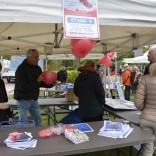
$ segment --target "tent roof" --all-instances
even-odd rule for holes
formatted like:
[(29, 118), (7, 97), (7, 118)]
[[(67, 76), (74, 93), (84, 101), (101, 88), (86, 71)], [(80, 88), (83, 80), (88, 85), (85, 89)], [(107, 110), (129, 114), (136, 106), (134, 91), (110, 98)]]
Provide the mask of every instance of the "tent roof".
[[(0, 54), (7, 55), (24, 54), (27, 49), (32, 48), (38, 48), (41, 54), (45, 54), (44, 46), (52, 47), (52, 54), (71, 54), (70, 39), (63, 39), (63, 1), (61, 0), (54, 1), (44, 0), (22, 0), (24, 1), (16, 0), (17, 1), (4, 0), (6, 1), (1, 1), (0, 10)], [(98, 0), (99, 13), (100, 35), (100, 41), (96, 44), (90, 53), (102, 53), (108, 51), (117, 51), (130, 50), (134, 48), (156, 43), (156, 8), (156, 1), (152, 0), (144, 0), (140, 1), (136, 0), (129, 0), (125, 1), (121, 0)]]
[[(52, 55), (40, 55), (40, 59), (57, 60), (75, 60), (75, 59), (74, 55), (70, 54), (54, 54)], [(105, 56), (102, 54), (89, 54), (84, 58), (81, 59), (94, 59), (92, 58), (96, 59), (100, 59)]]
[(125, 63), (132, 64), (145, 64), (149, 63), (147, 55), (148, 54), (148, 50), (147, 52), (142, 55), (144, 56), (133, 57), (135, 58), (131, 58), (127, 59), (129, 58), (125, 59)]

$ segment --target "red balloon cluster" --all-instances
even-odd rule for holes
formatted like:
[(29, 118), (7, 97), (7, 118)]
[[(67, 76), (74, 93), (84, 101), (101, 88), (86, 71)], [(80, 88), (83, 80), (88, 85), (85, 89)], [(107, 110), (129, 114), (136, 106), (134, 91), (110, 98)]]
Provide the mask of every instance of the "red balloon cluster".
[(44, 73), (42, 74), (44, 82), (49, 85), (54, 83), (57, 79), (57, 74), (55, 72), (49, 71), (44, 71), (46, 72), (42, 72)]
[(71, 42), (72, 52), (74, 56), (78, 58), (82, 58), (86, 56), (91, 50), (93, 48), (94, 42), (94, 41), (86, 39), (72, 39)]
[(100, 64), (103, 64), (108, 67), (112, 66), (112, 63), (109, 57), (108, 56), (104, 56), (100, 61)]
[(107, 54), (107, 55), (110, 59), (114, 57), (115, 53), (116, 52), (110, 52), (108, 53)]
[(112, 76), (116, 74), (118, 74), (119, 70), (119, 69), (115, 70), (109, 74), (111, 75), (109, 76)]

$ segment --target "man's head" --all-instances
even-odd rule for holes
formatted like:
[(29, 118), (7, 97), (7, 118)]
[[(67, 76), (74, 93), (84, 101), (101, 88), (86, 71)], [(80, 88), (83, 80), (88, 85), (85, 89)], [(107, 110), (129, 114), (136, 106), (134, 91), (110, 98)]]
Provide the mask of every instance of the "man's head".
[(148, 56), (148, 61), (153, 62), (155, 61), (156, 57), (156, 48), (150, 48), (148, 52), (147, 58)]
[(39, 53), (37, 49), (29, 49), (26, 54), (26, 57), (29, 64), (34, 65), (38, 65), (39, 57)]
[(130, 66), (128, 64), (124, 64), (124, 68), (126, 68)]

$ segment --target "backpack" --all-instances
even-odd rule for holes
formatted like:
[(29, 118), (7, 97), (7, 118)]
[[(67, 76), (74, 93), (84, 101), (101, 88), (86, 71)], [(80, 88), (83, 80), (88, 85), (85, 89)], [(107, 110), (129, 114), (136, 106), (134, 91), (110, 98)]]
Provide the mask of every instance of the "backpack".
[(136, 77), (136, 81), (134, 81), (135, 79), (136, 71), (132, 71), (134, 72), (131, 72), (130, 79), (131, 85), (137, 85), (138, 81)]

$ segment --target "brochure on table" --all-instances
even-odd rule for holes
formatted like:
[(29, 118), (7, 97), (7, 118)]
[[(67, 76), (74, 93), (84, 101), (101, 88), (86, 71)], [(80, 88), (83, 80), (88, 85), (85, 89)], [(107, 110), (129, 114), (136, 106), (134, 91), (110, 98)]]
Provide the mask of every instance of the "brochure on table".
[(106, 105), (107, 105), (112, 108), (117, 109), (122, 109), (133, 110), (137, 110), (137, 109), (134, 104), (133, 102), (125, 100), (117, 99), (106, 98)]
[(118, 122), (110, 121), (105, 120), (104, 123), (103, 127), (101, 128), (98, 134), (100, 136), (102, 136), (114, 138), (127, 138), (133, 130), (133, 128), (131, 128), (129, 124), (123, 124), (122, 122)]
[(79, 123), (77, 124), (72, 124), (73, 126), (83, 132), (93, 132), (94, 130), (86, 123)]

